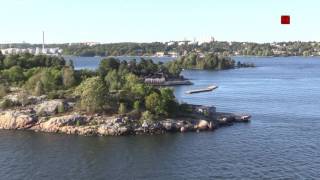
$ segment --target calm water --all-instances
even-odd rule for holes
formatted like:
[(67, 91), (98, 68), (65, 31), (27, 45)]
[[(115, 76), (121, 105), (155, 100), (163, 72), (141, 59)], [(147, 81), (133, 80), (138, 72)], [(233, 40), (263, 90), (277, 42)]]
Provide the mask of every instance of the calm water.
[[(214, 132), (177, 134), (171, 134), (156, 136), (108, 137), (84, 137), (26, 132), (0, 131), (0, 179), (320, 179), (320, 58), (306, 58), (292, 57), (290, 58), (236, 58), (243, 61), (253, 61), (259, 66), (256, 68), (240, 69), (216, 72), (210, 71), (185, 71), (184, 75), (193, 80), (195, 86), (181, 86), (176, 88), (176, 95), (180, 101), (217, 106), (218, 110), (232, 112), (247, 112), (253, 115), (252, 122), (248, 124), (239, 124), (229, 127), (219, 129)], [(186, 95), (184, 91), (194, 88), (207, 86), (215, 83), (220, 86), (215, 92), (191, 95)]]

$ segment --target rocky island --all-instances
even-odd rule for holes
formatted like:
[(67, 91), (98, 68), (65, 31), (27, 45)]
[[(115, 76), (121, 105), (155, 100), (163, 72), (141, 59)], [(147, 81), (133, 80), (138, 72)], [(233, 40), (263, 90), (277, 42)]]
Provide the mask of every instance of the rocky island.
[[(98, 135), (102, 136), (109, 135), (115, 136), (116, 135), (153, 134), (160, 134), (168, 132), (173, 132), (202, 131), (213, 130), (219, 127), (227, 125), (231, 125), (236, 122), (248, 122), (251, 117), (247, 115), (238, 115), (227, 113), (219, 113), (215, 111), (215, 107), (211, 107), (196, 105), (186, 105), (192, 113), (188, 117), (164, 118), (159, 119), (156, 121), (145, 120), (141, 122), (139, 119), (129, 115), (110, 115), (95, 113), (97, 114), (90, 114), (78, 111), (74, 111), (74, 103), (61, 99), (47, 100), (46, 96), (30, 96), (26, 98), (29, 100), (30, 104), (24, 106), (0, 111), (0, 129), (15, 130), (26, 130), (46, 132), (85, 135)], [(18, 94), (15, 94), (4, 97), (15, 103), (23, 103)], [(61, 113), (62, 108), (67, 113)]]
[(143, 60), (138, 63), (134, 61), (127, 62), (118, 60), (114, 58), (109, 58), (102, 60), (97, 71), (74, 70), (72, 61), (65, 61), (62, 57), (39, 56), (27, 54), (8, 56), (0, 56), (0, 129), (17, 130), (29, 130), (34, 131), (83, 135), (114, 135), (159, 134), (170, 132), (180, 132), (213, 130), (221, 126), (230, 125), (236, 122), (249, 122), (250, 115), (239, 115), (228, 113), (219, 113), (214, 106), (206, 106), (178, 103), (175, 98), (172, 89), (148, 84), (145, 80), (154, 76), (160, 75), (164, 78), (180, 78), (181, 67), (174, 63), (162, 64), (156, 64), (149, 60)]

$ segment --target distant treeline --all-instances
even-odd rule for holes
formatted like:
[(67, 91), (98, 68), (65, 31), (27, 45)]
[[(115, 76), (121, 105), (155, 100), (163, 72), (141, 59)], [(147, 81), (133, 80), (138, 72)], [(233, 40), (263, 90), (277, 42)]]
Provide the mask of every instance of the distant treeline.
[[(302, 42), (298, 41), (294, 42), (262, 43), (242, 42), (233, 42), (215, 41), (201, 44), (194, 43), (190, 44), (179, 44), (178, 42), (172, 43), (163, 43), (159, 42), (147, 43), (122, 43), (100, 44), (90, 46), (85, 44), (77, 43), (79, 44), (50, 44), (45, 47), (59, 47), (63, 49), (65, 55), (86, 56), (119, 56), (126, 55), (130, 56), (153, 55), (157, 52), (164, 52), (166, 55), (170, 52), (175, 52), (179, 55), (185, 55), (193, 52), (202, 53), (208, 53), (210, 52), (226, 56), (242, 55), (255, 56), (301, 56), (320, 55), (320, 42)], [(41, 47), (41, 45), (19, 44), (5, 44), (0, 46), (3, 48), (16, 47), (20, 48), (37, 47)]]

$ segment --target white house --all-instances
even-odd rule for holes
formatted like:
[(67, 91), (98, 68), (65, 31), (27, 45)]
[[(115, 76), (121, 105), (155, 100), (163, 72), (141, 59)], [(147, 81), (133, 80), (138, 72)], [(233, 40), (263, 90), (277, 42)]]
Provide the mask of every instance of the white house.
[(166, 54), (163, 52), (156, 52), (155, 56), (156, 55), (158, 57), (162, 57)]

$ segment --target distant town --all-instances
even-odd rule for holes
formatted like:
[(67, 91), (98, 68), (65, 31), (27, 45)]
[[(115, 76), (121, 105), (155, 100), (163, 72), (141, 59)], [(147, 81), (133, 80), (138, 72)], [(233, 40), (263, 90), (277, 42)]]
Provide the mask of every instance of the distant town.
[(58, 48), (41, 48), (38, 47), (34, 48), (13, 48), (1, 49), (1, 53), (4, 55), (14, 54), (27, 53), (33, 54), (36, 55), (44, 54), (49, 55), (61, 55), (63, 51), (62, 49)]
[[(63, 51), (62, 49), (58, 47), (50, 48), (45, 48), (45, 34), (46, 33), (42, 32), (42, 38), (43, 42), (42, 43), (42, 47), (35, 47), (30, 44), (25, 43), (21, 43), (21, 45), (20, 46), (16, 44), (8, 44), (2, 45), (1, 43), (1, 53), (4, 55), (8, 55), (25, 53), (29, 53), (35, 55), (45, 54), (46, 55), (61, 55)], [(3, 46), (7, 48), (2, 48)]]
[(12, 54), (28, 53), (36, 55), (40, 54), (53, 55), (62, 55), (83, 56), (90, 57), (99, 56), (103, 57), (108, 56), (145, 56), (168, 57), (172, 57), (174, 58), (186, 55), (190, 53), (197, 53), (200, 57), (204, 57), (206, 53), (213, 53), (225, 56), (320, 56), (320, 42), (300, 42), (302, 41), (286, 42), (260, 43), (248, 42), (236, 42), (216, 41), (214, 37), (212, 37), (202, 40), (187, 40), (163, 42), (141, 43), (133, 43), (129, 42), (104, 44), (97, 42), (66, 43), (62, 44), (44, 44), (44, 34), (43, 37), (43, 44), (37, 44), (19, 43), (11, 44), (0, 44), (1, 53), (5, 55)]

